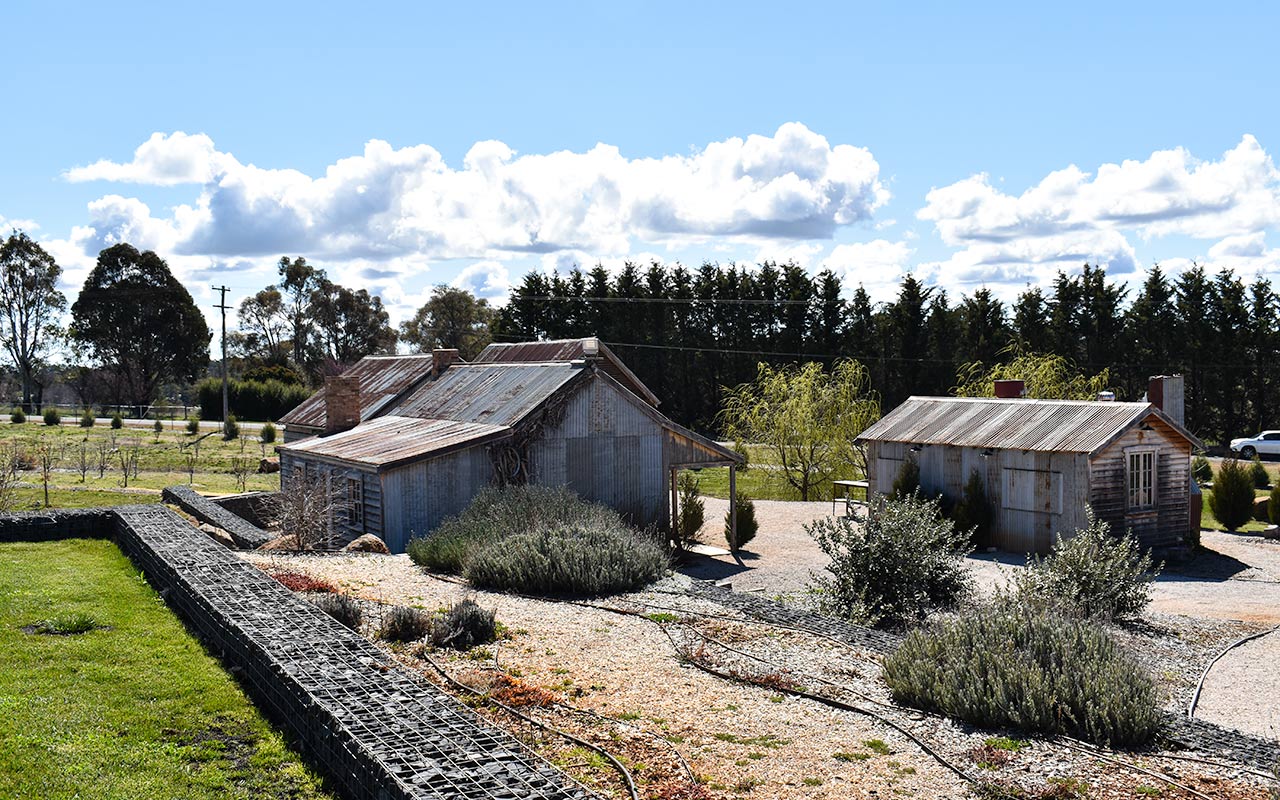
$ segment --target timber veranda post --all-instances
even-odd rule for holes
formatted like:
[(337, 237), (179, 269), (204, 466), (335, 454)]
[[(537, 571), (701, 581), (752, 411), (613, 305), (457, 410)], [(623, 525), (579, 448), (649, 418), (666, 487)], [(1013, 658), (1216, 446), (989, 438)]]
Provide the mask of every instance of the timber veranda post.
[(729, 526), (731, 550), (736, 554), (738, 550), (737, 525), (736, 502), (736, 464), (729, 464)]

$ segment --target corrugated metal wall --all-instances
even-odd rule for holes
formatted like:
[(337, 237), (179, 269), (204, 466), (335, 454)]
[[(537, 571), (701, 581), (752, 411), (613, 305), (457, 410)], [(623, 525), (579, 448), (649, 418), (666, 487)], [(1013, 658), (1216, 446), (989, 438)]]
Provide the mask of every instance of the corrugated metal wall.
[(460, 513), (480, 490), (493, 481), (493, 466), (485, 446), (477, 446), (438, 458), (414, 463), (382, 473), (381, 486), (387, 500), (386, 544), (393, 553), (404, 552), (410, 538), (427, 535), (448, 517)]
[(563, 422), (545, 430), (542, 438), (530, 448), (533, 482), (544, 485), (566, 485), (584, 498), (611, 506), (633, 523), (640, 526), (663, 522), (666, 518), (666, 471), (663, 458), (663, 446), (666, 430), (631, 398), (603, 380), (593, 380), (567, 402)]
[[(1048, 552), (1057, 533), (1069, 533), (1084, 525), (1084, 508), (1088, 500), (1088, 461), (1084, 454), (995, 451), (985, 458), (981, 449), (932, 445), (913, 453), (905, 443), (868, 442), (869, 483), (874, 493), (889, 494), (903, 462), (910, 456), (920, 465), (921, 488), (928, 494), (940, 493), (953, 501), (962, 497), (964, 485), (975, 470), (983, 476), (987, 497), (995, 513), (994, 540), (999, 548), (1013, 552)], [(1006, 502), (1004, 493), (1011, 489), (1017, 494)]]

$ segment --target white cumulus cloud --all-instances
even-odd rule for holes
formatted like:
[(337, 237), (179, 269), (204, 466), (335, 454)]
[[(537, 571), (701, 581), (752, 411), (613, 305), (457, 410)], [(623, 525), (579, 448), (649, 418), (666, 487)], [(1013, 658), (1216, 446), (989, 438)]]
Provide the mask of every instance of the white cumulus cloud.
[(1184, 147), (1154, 152), (1148, 159), (1101, 165), (1093, 175), (1073, 165), (1051, 173), (1020, 195), (1009, 194), (993, 185), (988, 175), (980, 174), (931, 191), (917, 217), (932, 222), (943, 243), (958, 249), (950, 259), (932, 265), (950, 280), (1041, 281), (1058, 269), (1077, 267), (1085, 261), (1103, 264), (1116, 274), (1135, 270), (1136, 258), (1131, 234), (1145, 240), (1166, 236), (1182, 236), (1198, 239), (1222, 239), (1229, 248), (1280, 223), (1280, 172), (1255, 137), (1246, 134), (1237, 145), (1212, 162), (1195, 159)]
[(607, 256), (631, 253), (635, 242), (662, 244), (702, 242), (716, 236), (748, 240), (829, 238), (837, 228), (866, 220), (889, 199), (875, 160), (867, 149), (831, 142), (799, 123), (787, 123), (770, 136), (755, 135), (715, 142), (690, 155), (629, 159), (615, 147), (601, 143), (587, 151), (521, 155), (497, 140), (476, 143), (456, 169), (428, 144), (396, 149), (384, 141), (371, 140), (360, 154), (339, 160), (316, 177), (293, 170), (261, 169), (217, 150), (208, 135), (158, 132), (136, 150), (132, 162), (102, 161), (66, 172), (71, 181), (101, 180), (163, 185), (188, 184), (198, 187), (198, 197), (156, 220), (146, 208), (125, 208), (116, 194), (92, 215), (97, 239), (105, 241), (144, 230), (158, 236), (167, 231), (175, 253), (246, 257), (300, 251), (316, 258), (388, 259), (412, 254), (431, 259), (467, 258), (502, 259), (520, 255), (579, 251)]

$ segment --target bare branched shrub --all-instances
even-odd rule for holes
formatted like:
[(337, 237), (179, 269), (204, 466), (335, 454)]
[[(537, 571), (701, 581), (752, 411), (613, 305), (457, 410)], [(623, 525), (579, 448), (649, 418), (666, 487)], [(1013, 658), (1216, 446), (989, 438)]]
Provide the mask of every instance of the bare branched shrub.
[[(237, 490), (242, 493), (246, 491), (248, 477), (254, 469), (253, 459), (243, 455), (232, 457), (232, 473), (236, 481)], [(241, 439), (242, 444), (245, 440)]]
[(3, 454), (3, 463), (0, 463), (0, 513), (11, 511), (17, 506), (18, 472), (15, 466), (12, 450)]
[(279, 521), (282, 536), (294, 537), (297, 550), (331, 549), (335, 522), (346, 514), (350, 504), (341, 490), (339, 481), (331, 480), (327, 474), (315, 474), (298, 471), (287, 483), (286, 487), (267, 501), (269, 515)]
[(97, 456), (96, 467), (99, 479), (104, 478), (106, 471), (110, 465), (112, 449), (106, 442), (100, 442), (97, 449)]
[(79, 447), (76, 465), (78, 471), (80, 475), (80, 482), (84, 484), (87, 480), (87, 475), (92, 465), (91, 456), (89, 451), (87, 442), (82, 441)]
[(37, 464), (40, 471), (43, 488), (44, 500), (44, 507), (50, 507), (49, 490), (53, 472), (58, 462), (58, 454), (52, 442), (42, 437), (36, 449)]

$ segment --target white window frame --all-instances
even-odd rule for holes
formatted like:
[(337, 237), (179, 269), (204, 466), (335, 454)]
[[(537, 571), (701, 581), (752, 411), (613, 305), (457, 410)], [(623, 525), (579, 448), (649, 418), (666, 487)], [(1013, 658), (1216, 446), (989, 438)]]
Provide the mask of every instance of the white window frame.
[(1156, 510), (1158, 506), (1159, 450), (1154, 447), (1137, 447), (1125, 449), (1125, 485), (1126, 509), (1131, 512), (1146, 512)]

